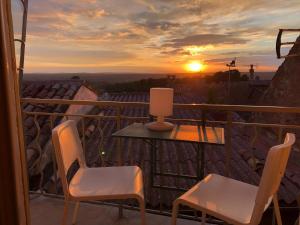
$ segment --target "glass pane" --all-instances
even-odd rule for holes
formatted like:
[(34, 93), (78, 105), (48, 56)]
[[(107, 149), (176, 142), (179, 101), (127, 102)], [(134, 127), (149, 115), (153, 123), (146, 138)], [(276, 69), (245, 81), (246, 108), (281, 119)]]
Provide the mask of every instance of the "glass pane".
[(20, 1), (22, 0), (13, 0), (11, 1), (12, 9), (13, 22), (14, 34), (15, 38), (21, 39), (22, 30), (23, 14), (24, 11), (22, 2)]
[(21, 43), (16, 41), (15, 42), (15, 47), (16, 61), (16, 65), (18, 69), (20, 65), (21, 46)]
[[(21, 0), (13, 0), (11, 1), (12, 11), (13, 22), (14, 38), (17, 39), (21, 39), (22, 37), (22, 31), (23, 15), (24, 9)], [(15, 50), (17, 65), (19, 68), (21, 49), (21, 43), (15, 41)]]

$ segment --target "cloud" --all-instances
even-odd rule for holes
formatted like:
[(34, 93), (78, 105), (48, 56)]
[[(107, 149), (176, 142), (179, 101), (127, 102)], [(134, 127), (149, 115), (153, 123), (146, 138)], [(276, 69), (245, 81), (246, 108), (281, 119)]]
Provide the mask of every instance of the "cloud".
[(153, 12), (157, 12), (157, 10), (155, 6), (150, 2), (146, 0), (135, 0), (136, 2), (145, 6)]
[(149, 21), (145, 21), (147, 22), (136, 23), (137, 26), (144, 28), (151, 31), (154, 30), (168, 31), (174, 28), (176, 28), (180, 26), (180, 24), (178, 23), (174, 23), (166, 21)]
[(164, 47), (172, 47), (176, 48), (195, 45), (196, 46), (214, 45), (223, 44), (244, 44), (248, 42), (249, 40), (241, 38), (238, 37), (230, 34), (198, 34), (196, 35), (189, 36), (179, 39), (172, 39), (166, 42), (163, 46)]
[(167, 55), (171, 56), (178, 55), (191, 55), (190, 52), (186, 51), (182, 49), (174, 49), (172, 50), (164, 50), (160, 52), (162, 55)]
[(55, 58), (66, 57), (81, 58), (89, 60), (92, 59), (99, 60), (103, 60), (106, 58), (112, 59), (116, 60), (126, 58), (134, 58), (134, 54), (124, 51), (103, 50), (79, 50), (70, 48), (64, 49), (54, 49), (48, 48), (47, 51), (39, 52), (39, 55), (43, 57), (51, 57)]
[[(274, 53), (275, 38), (279, 27), (298, 27), (298, 21), (300, 6), (299, 0), (291, 0), (287, 1), (279, 0), (268, 1), (262, 0), (220, 0), (216, 1), (206, 0), (85, 0), (78, 1), (71, 0), (29, 0), (27, 49), (31, 55), (30, 60), (41, 58), (45, 61), (55, 59), (55, 54), (59, 54), (60, 61), (72, 61), (72, 54), (81, 59), (86, 58), (90, 60), (93, 58), (108, 62), (128, 64), (128, 60), (132, 60), (132, 68), (143, 63), (153, 62), (157, 68), (162, 67), (168, 62), (179, 62), (191, 59), (212, 60), (210, 63), (219, 63), (212, 61), (216, 59), (230, 58), (234, 55), (243, 57), (247, 60), (262, 59), (263, 63), (272, 61), (275, 67), (279, 62), (275, 60)], [(198, 48), (204, 46), (213, 46), (192, 54), (187, 49), (188, 45)], [(77, 49), (79, 52), (71, 52), (72, 48)], [(52, 47), (56, 51), (51, 51), (48, 46)], [(34, 65), (33, 61), (27, 65)], [(46, 51), (50, 51), (48, 57)]]

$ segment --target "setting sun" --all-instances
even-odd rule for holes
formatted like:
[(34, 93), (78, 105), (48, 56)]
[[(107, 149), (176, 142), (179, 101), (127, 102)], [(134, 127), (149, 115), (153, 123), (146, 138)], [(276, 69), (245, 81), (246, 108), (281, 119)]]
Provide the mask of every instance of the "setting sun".
[(201, 62), (197, 61), (194, 61), (190, 62), (185, 65), (185, 69), (190, 72), (198, 72), (202, 71), (204, 66)]

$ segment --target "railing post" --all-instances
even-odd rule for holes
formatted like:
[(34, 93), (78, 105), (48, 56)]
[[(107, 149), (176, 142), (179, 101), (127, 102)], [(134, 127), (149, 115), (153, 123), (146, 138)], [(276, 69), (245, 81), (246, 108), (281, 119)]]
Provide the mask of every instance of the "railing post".
[(43, 154), (42, 149), (40, 145), (39, 139), (40, 137), (41, 130), (37, 117), (39, 115), (35, 114), (34, 117), (34, 123), (36, 127), (37, 131), (36, 134), (36, 138), (35, 136), (34, 141), (37, 151), (38, 149), (38, 154), (39, 154), (37, 159), (36, 160), (33, 164), (32, 168), (35, 169), (36, 166), (38, 169), (39, 175), (40, 173), (39, 189), (41, 193), (39, 194), (44, 195), (42, 186), (44, 177), (44, 173), (41, 167), (42, 155)]
[[(54, 179), (55, 187), (55, 191), (57, 195), (58, 193), (58, 185), (57, 168), (56, 158), (55, 154), (54, 145), (52, 141), (52, 139), (51, 137), (52, 147), (52, 155), (51, 153), (52, 157), (53, 165), (52, 165), (53, 167)], [(50, 125), (51, 131), (53, 130), (54, 126), (54, 119), (52, 114), (50, 117)], [(50, 136), (52, 137), (52, 135)]]
[[(123, 164), (122, 156), (121, 145), (121, 138), (117, 138), (117, 156), (118, 166), (122, 166)], [(121, 128), (121, 107), (118, 107), (117, 110), (117, 130), (120, 130)]]
[(202, 110), (201, 117), (201, 124), (204, 129), (205, 129), (206, 125), (206, 111), (204, 110)]
[(251, 165), (253, 170), (255, 171), (256, 169), (256, 163), (257, 165), (254, 151), (255, 149), (255, 144), (257, 140), (259, 134), (259, 130), (257, 126), (254, 126), (254, 134), (253, 139), (252, 139), (250, 144), (251, 148), (251, 161), (252, 159)]
[(99, 131), (100, 140), (99, 149), (99, 155), (101, 162), (101, 167), (105, 167), (105, 157), (104, 159), (105, 155), (104, 144), (105, 139), (103, 129), (102, 131), (101, 124), (102, 119), (103, 118), (99, 117), (97, 119), (97, 124), (96, 129), (100, 130)]
[[(282, 142), (283, 137), (283, 133), (284, 129), (282, 127), (278, 127), (278, 137), (277, 135), (278, 144), (281, 144)], [(282, 124), (285, 124), (286, 120), (286, 113), (285, 115), (284, 113), (280, 115), (280, 122), (278, 123)]]
[(83, 116), (81, 119), (82, 136), (82, 144), (84, 152), (84, 157), (86, 153), (86, 149), (85, 134), (85, 119)]
[(233, 112), (229, 111), (227, 113), (227, 122), (225, 135), (226, 139), (225, 143), (226, 155), (226, 176), (230, 176), (231, 170), (231, 166), (232, 148), (232, 113)]
[[(122, 156), (121, 145), (121, 138), (117, 138), (117, 156), (118, 166), (122, 166), (123, 164)], [(117, 130), (120, 130), (121, 128), (121, 107), (118, 107), (117, 110)], [(121, 202), (119, 205), (119, 218), (122, 218), (123, 216), (123, 206)]]

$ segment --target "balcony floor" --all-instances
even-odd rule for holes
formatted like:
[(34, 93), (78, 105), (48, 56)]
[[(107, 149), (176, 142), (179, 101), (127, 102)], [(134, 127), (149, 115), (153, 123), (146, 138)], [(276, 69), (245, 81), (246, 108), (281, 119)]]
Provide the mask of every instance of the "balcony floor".
[[(79, 210), (77, 224), (92, 225), (100, 224), (107, 225), (140, 225), (140, 215), (138, 211), (132, 210), (128, 210), (124, 209), (124, 217), (118, 220), (118, 208), (110, 206), (85, 203), (81, 203)], [(55, 198), (42, 196), (33, 199), (30, 202), (31, 215), (32, 225), (54, 225), (61, 224), (61, 220), (63, 211), (64, 200)], [(167, 225), (171, 223), (171, 218), (167, 216), (158, 215), (146, 213), (146, 221), (147, 225)], [(178, 225), (194, 225), (199, 224), (199, 222), (188, 220), (178, 219)], [(71, 224), (71, 219), (73, 211), (73, 207), (70, 203), (69, 217), (68, 224)]]

